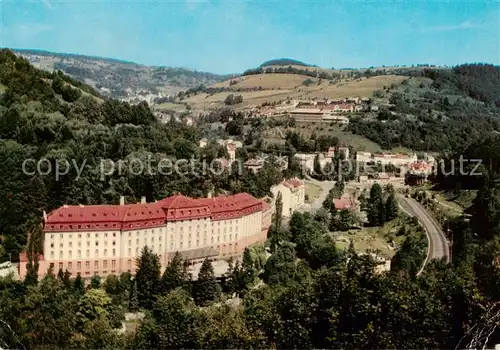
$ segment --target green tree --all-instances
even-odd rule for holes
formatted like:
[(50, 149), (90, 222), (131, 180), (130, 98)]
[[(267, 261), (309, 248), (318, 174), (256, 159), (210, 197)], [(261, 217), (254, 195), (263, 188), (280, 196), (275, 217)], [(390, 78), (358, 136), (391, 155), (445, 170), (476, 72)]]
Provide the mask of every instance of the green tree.
[(385, 206), (383, 200), (382, 193), (382, 189), (379, 184), (375, 183), (370, 189), (370, 193), (368, 213), (368, 220), (371, 226), (382, 226), (385, 222)]
[(130, 292), (129, 307), (130, 311), (135, 312), (139, 310), (139, 302), (138, 295), (137, 282), (134, 280), (132, 287), (131, 294)]
[(277, 230), (280, 230), (282, 225), (283, 207), (283, 202), (282, 195), (281, 191), (277, 193), (275, 204), (274, 222), (274, 226), (275, 226)]
[(141, 256), (137, 260), (137, 266), (136, 279), (140, 306), (150, 310), (159, 291), (160, 283), (160, 265), (158, 256), (151, 251), (146, 245), (142, 251)]
[(194, 293), (193, 297), (197, 305), (206, 306), (215, 300), (219, 295), (219, 287), (216, 280), (213, 267), (209, 259), (205, 259), (199, 271), (198, 278), (195, 283), (194, 289)]
[(396, 218), (398, 214), (398, 205), (395, 196), (393, 192), (389, 194), (385, 203), (385, 209), (386, 221), (390, 221)]
[(166, 268), (162, 276), (161, 282), (162, 288), (162, 292), (165, 293), (170, 291), (176, 288), (185, 286), (188, 282), (188, 273), (183, 259), (180, 253), (176, 252)]
[(78, 273), (73, 283), (73, 289), (75, 292), (76, 293), (80, 295), (83, 295), (85, 291), (85, 285), (80, 273)]
[(101, 279), (99, 275), (95, 275), (91, 277), (90, 288), (93, 289), (99, 289), (101, 286)]

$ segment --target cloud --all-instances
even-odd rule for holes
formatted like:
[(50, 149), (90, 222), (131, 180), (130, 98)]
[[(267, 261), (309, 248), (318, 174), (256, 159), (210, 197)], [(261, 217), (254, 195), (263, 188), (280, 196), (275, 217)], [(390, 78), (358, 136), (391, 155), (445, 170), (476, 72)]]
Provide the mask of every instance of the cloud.
[(472, 29), (481, 27), (480, 26), (480, 25), (473, 22), (469, 20), (455, 25), (444, 25), (434, 26), (428, 27), (423, 30), (425, 32), (443, 32), (454, 31)]

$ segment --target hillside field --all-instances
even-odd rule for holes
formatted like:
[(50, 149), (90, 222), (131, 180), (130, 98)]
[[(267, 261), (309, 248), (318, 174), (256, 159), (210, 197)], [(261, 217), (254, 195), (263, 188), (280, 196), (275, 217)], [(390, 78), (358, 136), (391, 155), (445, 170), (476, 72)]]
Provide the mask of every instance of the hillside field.
[[(261, 105), (265, 103), (279, 102), (288, 99), (302, 99), (329, 98), (334, 99), (352, 97), (372, 97), (374, 91), (393, 85), (398, 85), (409, 77), (394, 75), (375, 76), (370, 78), (344, 79), (334, 84), (327, 80), (314, 78), (305, 75), (272, 73), (244, 76), (211, 85), (213, 87), (230, 89), (229, 91), (212, 94), (201, 93), (190, 97), (183, 101), (190, 104), (195, 109), (223, 106), (223, 101), (231, 93), (243, 96), (243, 103), (233, 106), (233, 108), (238, 109)], [(306, 86), (303, 82), (310, 79), (310, 85)], [(255, 89), (255, 91), (237, 91), (242, 90)]]

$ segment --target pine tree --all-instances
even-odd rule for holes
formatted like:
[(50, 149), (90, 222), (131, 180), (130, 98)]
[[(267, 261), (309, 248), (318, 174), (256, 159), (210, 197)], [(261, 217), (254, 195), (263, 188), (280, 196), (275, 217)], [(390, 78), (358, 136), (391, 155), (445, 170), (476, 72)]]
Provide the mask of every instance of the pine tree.
[(173, 258), (169, 263), (164, 272), (162, 276), (161, 283), (162, 292), (167, 293), (175, 288), (182, 287), (187, 284), (188, 277), (185, 264), (180, 253), (176, 252)]
[(61, 281), (62, 283), (64, 280), (64, 273), (62, 269), (59, 269), (57, 276), (57, 279)]
[(275, 211), (274, 224), (277, 230), (280, 230), (282, 226), (283, 205), (283, 203), (282, 194), (280, 190), (277, 195), (275, 205)]
[(209, 259), (205, 259), (200, 269), (198, 276), (198, 280), (196, 281), (195, 288), (194, 299), (197, 305), (204, 306), (208, 305), (218, 297), (219, 293), (219, 287), (216, 280), (213, 267)]
[(66, 269), (63, 276), (63, 283), (67, 289), (70, 289), (71, 287), (71, 273)]
[(151, 251), (147, 246), (145, 246), (140, 257), (137, 260), (137, 268), (136, 277), (139, 301), (140, 305), (141, 306), (147, 309), (151, 309), (156, 298), (156, 296), (160, 289), (160, 283), (161, 269), (158, 256)]
[(139, 304), (138, 295), (137, 283), (135, 279), (132, 286), (131, 294), (130, 292), (129, 307), (130, 311), (136, 312), (139, 308)]
[(313, 168), (314, 174), (316, 178), (322, 179), (323, 171), (322, 167), (321, 166), (319, 158), (319, 154), (317, 154), (314, 159)]
[(246, 286), (250, 285), (254, 280), (256, 276), (257, 272), (256, 270), (254, 261), (249, 248), (247, 247), (244, 251), (242, 259), (242, 267), (241, 265), (243, 279), (242, 283)]
[(90, 288), (93, 289), (99, 289), (101, 286), (101, 279), (99, 275), (94, 275), (91, 279)]
[(382, 196), (382, 190), (379, 184), (375, 183), (370, 190), (370, 195), (368, 213), (368, 218), (370, 225), (375, 226), (379, 226), (384, 224), (385, 220), (385, 209)]
[(75, 292), (76, 293), (80, 295), (83, 295), (85, 290), (85, 285), (80, 273), (78, 273), (73, 283), (73, 289)]
[(26, 266), (27, 270), (27, 273), (24, 281), (26, 285), (33, 285), (37, 284), (38, 280), (39, 258), (39, 254), (41, 245), (41, 241), (42, 231), (40, 222), (35, 222), (29, 236), (27, 254), (28, 262)]
[(385, 205), (386, 221), (390, 221), (396, 218), (398, 214), (398, 207), (396, 199), (394, 193), (390, 193), (386, 201)]

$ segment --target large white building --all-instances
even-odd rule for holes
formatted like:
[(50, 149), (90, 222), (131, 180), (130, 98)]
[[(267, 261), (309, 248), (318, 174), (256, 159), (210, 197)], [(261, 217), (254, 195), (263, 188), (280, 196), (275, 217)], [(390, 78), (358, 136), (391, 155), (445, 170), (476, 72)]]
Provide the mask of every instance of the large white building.
[[(43, 254), (40, 258), (39, 272), (43, 273), (52, 265), (55, 271), (60, 269), (67, 270), (74, 276), (79, 273), (84, 277), (95, 275), (103, 276), (125, 272), (136, 273), (136, 258), (139, 257), (144, 246), (151, 248), (159, 257), (163, 269), (177, 250), (190, 262), (195, 263), (207, 258), (227, 258), (240, 255), (245, 248), (253, 244), (265, 241), (271, 218), (270, 206), (246, 193), (229, 196), (198, 199), (194, 199), (180, 195), (175, 195), (153, 203), (123, 204), (117, 205), (63, 206), (51, 212), (44, 220), (44, 235)], [(20, 278), (24, 278), (26, 271), (26, 252), (20, 255)]]
[(274, 204), (279, 192), (282, 196), (283, 208), (282, 213), (284, 217), (289, 217), (297, 210), (303, 206), (305, 202), (305, 186), (303, 182), (297, 178), (292, 178), (294, 179), (284, 180), (279, 184), (272, 187), (271, 191), (274, 197), (273, 206)]

